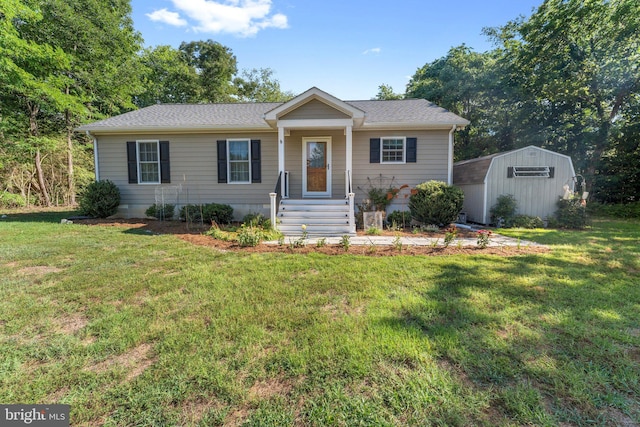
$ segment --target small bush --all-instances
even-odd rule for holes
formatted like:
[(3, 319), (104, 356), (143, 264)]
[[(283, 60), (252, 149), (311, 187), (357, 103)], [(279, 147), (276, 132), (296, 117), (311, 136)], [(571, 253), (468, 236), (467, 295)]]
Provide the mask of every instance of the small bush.
[(514, 196), (510, 194), (498, 196), (494, 205), (490, 210), (490, 219), (492, 224), (494, 225), (508, 228), (512, 226), (512, 221), (516, 215), (517, 207), (517, 201)]
[(153, 204), (144, 212), (149, 217), (154, 217), (160, 220), (171, 220), (175, 213), (175, 205), (171, 204), (166, 204), (162, 205)]
[(432, 224), (445, 225), (456, 221), (462, 208), (464, 198), (464, 194), (460, 188), (445, 183), (440, 181), (429, 181), (418, 185), (409, 199), (409, 207), (413, 218), (422, 223), (427, 224)]
[(398, 227), (406, 228), (410, 223), (411, 221), (411, 213), (407, 211), (400, 211), (396, 210), (391, 213), (387, 215), (386, 220), (387, 224), (391, 226), (394, 222)]
[(560, 199), (557, 204), (558, 208), (555, 214), (555, 221), (553, 221), (553, 225), (559, 228), (578, 229), (583, 229), (587, 227), (588, 223), (588, 219), (584, 202), (579, 198), (573, 198), (569, 199)]
[(366, 230), (366, 234), (369, 235), (381, 235), (383, 231), (376, 227), (371, 227)]
[(85, 189), (80, 198), (79, 203), (79, 208), (83, 214), (99, 218), (105, 218), (115, 214), (120, 203), (120, 194), (119, 190), (115, 184), (107, 179), (103, 181), (94, 181)]
[(246, 215), (242, 219), (243, 224), (248, 225), (246, 226), (260, 227), (264, 229), (271, 229), (271, 224), (270, 219), (266, 218), (263, 214), (259, 213), (250, 213)]
[(521, 215), (516, 215), (511, 222), (511, 226), (514, 227), (531, 229), (538, 228), (543, 228), (544, 224), (543, 220), (539, 217), (535, 216)]
[(258, 245), (262, 241), (263, 237), (263, 229), (256, 227), (243, 225), (238, 231), (237, 236), (237, 241), (241, 247), (254, 247)]
[(2, 192), (0, 195), (0, 207), (7, 208), (21, 208), (26, 206), (26, 200), (23, 196), (19, 194), (15, 194), (7, 192)]
[(229, 224), (233, 218), (233, 209), (230, 205), (211, 203), (212, 204), (196, 205), (187, 205), (182, 207), (180, 211), (180, 217), (191, 222), (197, 222), (201, 221), (206, 223)]

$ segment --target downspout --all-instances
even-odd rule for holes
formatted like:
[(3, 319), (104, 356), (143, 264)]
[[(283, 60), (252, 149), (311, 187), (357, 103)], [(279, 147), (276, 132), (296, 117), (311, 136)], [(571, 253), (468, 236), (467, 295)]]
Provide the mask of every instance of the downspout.
[(453, 161), (454, 139), (454, 133), (457, 127), (458, 126), (454, 125), (453, 126), (449, 133), (448, 148), (448, 184), (451, 185), (453, 184)]
[(90, 131), (86, 131), (86, 135), (91, 138), (92, 138), (93, 142), (94, 158), (95, 180), (98, 181), (100, 180), (99, 168), (98, 153), (97, 138), (90, 134)]

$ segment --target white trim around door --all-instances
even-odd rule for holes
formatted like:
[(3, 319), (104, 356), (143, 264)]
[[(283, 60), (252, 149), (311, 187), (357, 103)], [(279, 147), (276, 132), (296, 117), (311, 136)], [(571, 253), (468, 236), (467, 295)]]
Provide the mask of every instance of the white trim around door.
[(331, 164), (332, 160), (331, 153), (331, 137), (303, 137), (302, 142), (303, 186), (303, 197), (331, 197)]

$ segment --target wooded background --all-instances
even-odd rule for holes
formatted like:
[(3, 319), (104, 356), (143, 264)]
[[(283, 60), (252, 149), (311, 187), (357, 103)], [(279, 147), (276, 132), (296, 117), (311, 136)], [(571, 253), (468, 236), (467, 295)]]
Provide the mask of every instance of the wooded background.
[[(212, 40), (183, 42), (179, 47), (161, 46), (143, 49), (141, 36), (132, 25), (130, 0), (0, 0), (0, 207), (74, 205), (77, 194), (94, 179), (91, 140), (73, 131), (78, 125), (157, 103), (257, 102), (285, 101), (295, 95), (282, 90), (271, 69), (238, 70), (236, 58), (231, 49)], [(547, 0), (528, 18), (505, 23), (502, 27), (485, 29), (485, 34), (494, 42), (494, 50), (478, 53), (464, 45), (452, 47), (446, 56), (425, 64), (415, 72), (404, 93), (395, 93), (392, 88), (382, 83), (375, 99), (425, 98), (471, 121), (471, 126), (456, 135), (455, 158), (461, 160), (533, 144), (572, 156), (576, 170), (585, 177), (592, 199), (605, 203), (637, 203), (640, 186), (640, 3), (636, 0)]]

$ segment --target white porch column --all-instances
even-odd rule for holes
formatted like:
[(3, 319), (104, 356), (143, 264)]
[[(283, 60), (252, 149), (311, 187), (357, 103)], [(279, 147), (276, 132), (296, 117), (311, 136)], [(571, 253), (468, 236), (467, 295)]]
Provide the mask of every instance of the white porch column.
[(356, 232), (356, 226), (354, 208), (354, 200), (355, 194), (352, 192), (348, 194), (349, 212), (349, 226), (351, 234)]
[(277, 223), (277, 216), (276, 212), (277, 210), (276, 201), (277, 193), (269, 193), (270, 199), (270, 217), (271, 225), (274, 230), (278, 230)]
[(352, 126), (348, 125), (345, 129), (346, 143), (346, 153), (345, 160), (346, 164), (345, 183), (345, 195), (349, 196), (349, 194), (353, 192), (352, 185), (352, 130)]
[(283, 126), (278, 126), (278, 169), (279, 173), (278, 174), (281, 178), (281, 185), (280, 192), (281, 196), (285, 196), (285, 179), (284, 175), (285, 167), (285, 130)]

